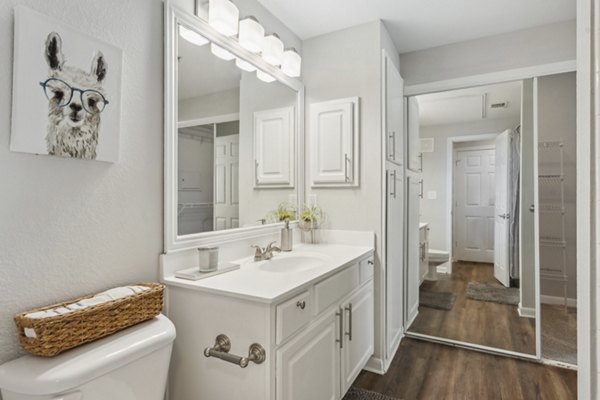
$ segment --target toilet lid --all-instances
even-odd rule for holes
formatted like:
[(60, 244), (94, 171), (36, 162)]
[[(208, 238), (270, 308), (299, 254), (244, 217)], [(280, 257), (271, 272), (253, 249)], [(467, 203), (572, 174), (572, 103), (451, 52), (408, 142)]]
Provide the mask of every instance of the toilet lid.
[(27, 355), (4, 364), (0, 366), (0, 389), (20, 394), (33, 395), (53, 395), (78, 387), (83, 384), (117, 369), (158, 349), (171, 344), (175, 337), (175, 328), (171, 321), (162, 314), (153, 319), (134, 326), (107, 337), (67, 351), (55, 357), (49, 358)]

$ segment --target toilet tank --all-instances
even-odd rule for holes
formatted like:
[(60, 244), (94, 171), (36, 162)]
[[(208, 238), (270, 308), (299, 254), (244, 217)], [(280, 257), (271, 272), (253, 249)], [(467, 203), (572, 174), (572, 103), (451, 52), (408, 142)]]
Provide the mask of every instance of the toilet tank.
[(0, 390), (3, 400), (44, 400), (48, 399), (65, 400), (162, 400), (164, 396), (172, 346), (175, 336), (175, 328), (171, 321), (162, 314), (153, 319), (134, 326), (110, 336), (65, 352), (55, 357), (47, 358), (28, 355), (4, 364), (0, 366)]

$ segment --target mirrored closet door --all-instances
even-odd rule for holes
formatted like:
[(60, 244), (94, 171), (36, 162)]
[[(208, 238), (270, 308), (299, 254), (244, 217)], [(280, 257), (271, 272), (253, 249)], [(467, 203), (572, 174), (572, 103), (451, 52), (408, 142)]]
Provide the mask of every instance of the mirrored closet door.
[(418, 218), (408, 229), (415, 232), (413, 240), (407, 242), (405, 322), (409, 336), (446, 341), (478, 348), (574, 364), (576, 360), (575, 225), (575, 142), (575, 72), (518, 81), (415, 96), (408, 99), (409, 137), (419, 137), (421, 169), (409, 171), (409, 181), (420, 182), (419, 195), (407, 198), (408, 221)]

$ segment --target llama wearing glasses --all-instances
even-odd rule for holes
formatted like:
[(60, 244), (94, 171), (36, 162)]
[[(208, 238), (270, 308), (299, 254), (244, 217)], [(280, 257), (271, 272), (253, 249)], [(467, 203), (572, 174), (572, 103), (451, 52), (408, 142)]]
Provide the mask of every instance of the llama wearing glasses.
[(48, 35), (45, 45), (45, 57), (49, 67), (49, 75), (47, 80), (40, 83), (49, 102), (48, 116), (49, 120), (46, 139), (48, 154), (58, 156), (85, 159), (95, 159), (97, 154), (98, 137), (101, 118), (101, 113), (108, 103), (102, 85), (107, 73), (107, 64), (105, 58), (101, 52), (97, 51), (93, 57), (90, 73), (76, 67), (65, 65), (65, 57), (62, 52), (62, 39), (55, 31)]

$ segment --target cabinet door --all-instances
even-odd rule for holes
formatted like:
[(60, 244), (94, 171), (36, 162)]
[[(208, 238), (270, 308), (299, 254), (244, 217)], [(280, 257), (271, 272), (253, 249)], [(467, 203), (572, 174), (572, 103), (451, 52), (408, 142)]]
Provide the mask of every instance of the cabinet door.
[(342, 348), (342, 397), (360, 373), (373, 353), (374, 349), (374, 311), (373, 288), (373, 282), (372, 280), (356, 293), (343, 305), (344, 319), (344, 345)]
[(276, 370), (277, 400), (340, 400), (340, 394), (340, 342), (340, 331), (341, 315), (333, 312), (282, 347), (277, 352), (277, 366)]
[(358, 186), (358, 171), (359, 161), (358, 140), (359, 122), (358, 118), (359, 108), (358, 98), (350, 98), (312, 104), (310, 108), (311, 175), (312, 186)]
[(408, 169), (415, 172), (422, 172), (422, 155), (420, 151), (419, 115), (419, 105), (417, 99), (414, 97), (410, 97), (408, 101), (407, 120), (408, 133), (407, 134), (407, 145)]
[(404, 263), (405, 259), (404, 248), (404, 212), (404, 182), (402, 169), (391, 163), (387, 163), (387, 188), (386, 211), (386, 264), (385, 268), (386, 280), (386, 358), (391, 358), (401, 338), (403, 322), (404, 286)]
[(404, 82), (399, 72), (391, 61), (384, 54), (385, 72), (385, 99), (386, 145), (386, 156), (388, 161), (401, 166), (404, 161), (404, 107), (403, 90)]
[(421, 185), (420, 181), (417, 177), (409, 176), (407, 179), (408, 200), (407, 211), (407, 278), (406, 325), (411, 324), (418, 312), (419, 298), (419, 290), (420, 252), (419, 229), (419, 219), (420, 189)]
[(255, 163), (254, 167), (255, 187), (293, 187), (295, 153), (294, 148), (294, 107), (284, 108), (254, 112), (254, 149)]

